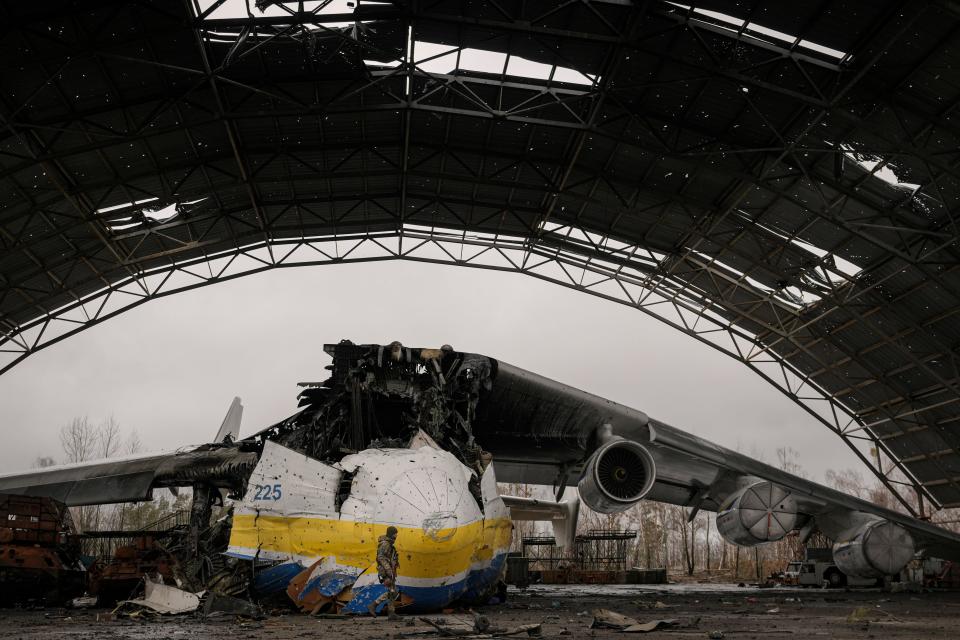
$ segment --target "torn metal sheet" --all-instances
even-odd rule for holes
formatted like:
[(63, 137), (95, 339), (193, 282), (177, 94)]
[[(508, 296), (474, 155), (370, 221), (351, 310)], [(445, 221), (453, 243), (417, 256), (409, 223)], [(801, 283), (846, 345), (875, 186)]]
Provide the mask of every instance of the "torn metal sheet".
[(227, 552), (231, 556), (260, 561), (301, 562), (308, 566), (321, 555), (311, 551), (316, 532), (310, 530), (313, 522), (330, 522), (339, 520), (337, 496), (342, 470), (293, 451), (272, 441), (266, 441), (258, 463), (250, 475), (247, 492), (235, 508), (229, 546)]
[(641, 623), (635, 624), (622, 629), (623, 632), (628, 633), (646, 633), (658, 630), (659, 629), (672, 627), (676, 625), (677, 621), (674, 619), (662, 619)]
[(641, 622), (635, 619), (607, 609), (596, 609), (592, 611), (594, 618), (589, 628), (608, 628), (627, 633), (645, 633), (664, 628), (675, 626), (680, 623), (675, 619), (663, 619)]
[(418, 449), (424, 446), (435, 449), (441, 449), (441, 447), (426, 433), (419, 428), (416, 433), (408, 443), (407, 448), (412, 449)]
[(334, 599), (317, 590), (309, 591), (305, 588), (317, 574), (322, 572), (321, 564), (323, 560), (319, 560), (311, 566), (303, 570), (289, 582), (286, 592), (292, 602), (304, 613), (316, 613), (326, 606), (331, 604)]
[(143, 598), (123, 601), (118, 606), (130, 605), (139, 607), (143, 607), (161, 614), (180, 614), (195, 611), (199, 608), (201, 593), (193, 593), (171, 586), (164, 584), (160, 578), (154, 579), (144, 576), (145, 594)]
[(261, 598), (284, 591), (295, 577), (304, 570), (304, 566), (298, 562), (285, 562), (263, 569), (259, 569), (251, 585), (254, 593)]
[(592, 611), (593, 619), (590, 628), (608, 628), (622, 630), (634, 625), (638, 625), (639, 621), (635, 619), (607, 609), (596, 609)]

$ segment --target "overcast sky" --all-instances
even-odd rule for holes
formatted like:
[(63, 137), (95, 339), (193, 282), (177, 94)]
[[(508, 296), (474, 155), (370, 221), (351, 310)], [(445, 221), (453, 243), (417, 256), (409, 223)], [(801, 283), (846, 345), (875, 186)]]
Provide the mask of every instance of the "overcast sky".
[(397, 262), (284, 269), (247, 277), (153, 301), (33, 355), (0, 378), (0, 420), (6, 439), (0, 451), (0, 470), (5, 472), (31, 466), (38, 455), (61, 456), (58, 429), (77, 415), (99, 421), (112, 414), (127, 433), (135, 429), (148, 450), (161, 450), (212, 439), (234, 395), (243, 397), (243, 436), (296, 412), (297, 381), (326, 379), (324, 343), (348, 338), (356, 342), (388, 342), (395, 339), (412, 346), (453, 345), (456, 349), (483, 353), (639, 409), (659, 419), (726, 446), (774, 460), (777, 447), (792, 446), (812, 477), (822, 480), (825, 470), (859, 466), (857, 459), (837, 437), (744, 366), (635, 310), (521, 275), (415, 263)]

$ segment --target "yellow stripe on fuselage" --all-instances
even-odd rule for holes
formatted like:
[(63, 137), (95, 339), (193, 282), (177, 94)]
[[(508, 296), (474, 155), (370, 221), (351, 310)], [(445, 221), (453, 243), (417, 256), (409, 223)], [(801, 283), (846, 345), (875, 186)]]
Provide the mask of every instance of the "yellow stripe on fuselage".
[[(365, 569), (375, 562), (378, 537), (384, 534), (388, 525), (338, 520), (244, 514), (237, 514), (234, 518), (229, 546), (275, 552), (303, 558), (334, 557), (339, 564)], [(466, 571), (474, 564), (488, 560), (496, 553), (505, 551), (510, 544), (512, 524), (508, 517), (470, 523), (458, 527), (427, 532), (423, 528), (400, 527), (396, 544), (400, 559), (400, 576), (415, 578), (438, 578), (457, 575)]]

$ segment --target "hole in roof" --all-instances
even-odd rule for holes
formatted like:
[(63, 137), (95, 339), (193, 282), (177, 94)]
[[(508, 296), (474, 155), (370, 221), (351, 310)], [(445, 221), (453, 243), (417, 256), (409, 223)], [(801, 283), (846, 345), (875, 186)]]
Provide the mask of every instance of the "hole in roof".
[(700, 18), (705, 18), (717, 25), (731, 27), (726, 30), (736, 34), (741, 33), (775, 44), (787, 44), (798, 49), (804, 49), (838, 61), (849, 61), (848, 53), (809, 40), (803, 39), (796, 35), (783, 32), (724, 13), (693, 7), (689, 5), (666, 0), (665, 3), (692, 13)]
[(145, 219), (153, 221), (167, 221), (178, 215), (177, 204), (173, 203), (164, 207), (153, 209), (143, 209), (142, 212)]
[[(413, 48), (415, 61), (419, 69), (429, 73), (448, 74), (458, 70), (498, 74), (503, 73), (506, 64), (506, 75), (568, 83), (590, 85), (597, 81), (597, 76), (582, 73), (572, 68), (542, 63), (495, 51), (471, 48), (459, 48), (414, 39), (408, 46)], [(298, 10), (296, 2), (270, 4), (261, 12), (252, 0), (228, 0), (224, 4), (216, 8), (205, 18), (209, 20), (255, 16), (267, 16), (278, 17), (290, 14)], [(354, 4), (360, 5), (359, 0), (328, 0), (302, 3), (304, 11), (320, 15), (349, 14), (354, 12)], [(379, 68), (396, 68), (401, 61), (363, 60), (368, 67)], [(237, 33), (208, 31), (208, 36), (218, 41), (231, 42), (236, 40)], [(216, 0), (197, 0), (198, 15), (215, 5)], [(356, 21), (344, 22), (327, 22), (322, 25), (326, 28), (346, 27), (353, 25)], [(390, 3), (363, 2), (364, 5), (392, 6)]]
[(791, 285), (775, 289), (767, 285), (726, 263), (710, 255), (691, 249), (690, 253), (698, 256), (708, 261), (708, 265), (718, 267), (727, 272), (741, 284), (745, 283), (759, 293), (797, 310), (803, 309), (814, 303), (820, 301), (822, 297), (813, 292), (795, 285)]
[(775, 290), (743, 272), (728, 264), (716, 258), (709, 255), (693, 249), (689, 249), (690, 253), (705, 259), (708, 263), (719, 267), (728, 272), (738, 280), (741, 280), (749, 285), (765, 294), (772, 294)]
[[(582, 73), (572, 68), (542, 63), (496, 51), (471, 48), (463, 48), (424, 41), (414, 40), (412, 44), (413, 56), (417, 68), (423, 72), (437, 74), (448, 74), (458, 71), (470, 71), (493, 74), (504, 74), (511, 76), (576, 84), (591, 85), (597, 81), (597, 76)], [(385, 61), (365, 60), (365, 64), (370, 67), (395, 68), (400, 65), (400, 61)]]
[(95, 213), (102, 214), (146, 203), (158, 200), (158, 197), (152, 197), (144, 199), (119, 204), (100, 208), (95, 210)]
[(840, 147), (845, 157), (851, 160), (872, 175), (889, 185), (893, 187), (907, 191), (914, 192), (918, 190), (921, 185), (914, 183), (904, 182), (900, 180), (892, 166), (879, 157), (857, 152), (852, 146), (845, 144), (841, 144)]
[(142, 209), (143, 216), (147, 221), (154, 222), (165, 222), (171, 220), (179, 214), (183, 212), (183, 208), (206, 200), (206, 198), (200, 198), (196, 200), (180, 202), (175, 202), (163, 207), (157, 208), (146, 208)]
[[(278, 2), (272, 2), (264, 5), (262, 11), (254, 0), (228, 0), (220, 6), (213, 10), (207, 19), (221, 19), (246, 17), (250, 15), (273, 17), (288, 15), (299, 11), (300, 2), (296, 1)], [(319, 15), (332, 14), (352, 14), (357, 0), (303, 0), (303, 12), (313, 12)], [(198, 15), (202, 14), (215, 5), (218, 0), (197, 0)], [(368, 5), (382, 3), (364, 2)], [(346, 22), (341, 24), (352, 24), (352, 22)]]
[[(810, 289), (828, 294), (840, 287), (847, 285), (862, 272), (862, 268), (848, 260), (786, 233), (768, 224), (758, 222), (742, 211), (737, 211), (737, 215), (746, 222), (769, 233), (819, 258), (819, 264), (802, 270), (798, 275), (801, 282)], [(792, 306), (805, 307), (822, 299), (823, 297), (807, 289), (794, 285), (780, 288), (774, 297)], [(727, 265), (721, 265), (726, 268), (735, 271)], [(761, 288), (770, 289), (760, 283)], [(752, 280), (751, 284), (759, 284)]]
[(141, 225), (142, 223), (139, 221), (126, 222), (120, 221), (119, 220), (120, 224), (114, 224), (112, 223), (108, 225), (111, 231), (121, 231), (133, 228)]
[(836, 269), (837, 273), (831, 272), (830, 277), (832, 281), (841, 282), (854, 278), (862, 272), (862, 268), (846, 259), (786, 233), (770, 225), (753, 220), (748, 214), (738, 210), (738, 216), (745, 221), (802, 249), (822, 260), (826, 257), (825, 264), (832, 262)]
[[(121, 212), (129, 215), (113, 216), (105, 222), (111, 231), (120, 231), (130, 229), (144, 224), (155, 223), (163, 223), (173, 219), (178, 215), (184, 212), (184, 208), (198, 203), (208, 199), (204, 197), (195, 200), (178, 202), (174, 202), (167, 205), (154, 207), (143, 207), (129, 212), (125, 211)], [(158, 200), (157, 197), (98, 210), (99, 213), (116, 210), (135, 205)]]

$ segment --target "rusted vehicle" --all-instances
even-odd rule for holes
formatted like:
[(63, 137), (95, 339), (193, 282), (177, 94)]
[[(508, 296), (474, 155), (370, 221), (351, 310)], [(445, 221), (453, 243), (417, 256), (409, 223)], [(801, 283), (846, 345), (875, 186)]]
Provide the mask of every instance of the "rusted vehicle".
[(97, 560), (89, 569), (89, 585), (90, 593), (97, 596), (100, 605), (110, 605), (120, 600), (130, 598), (141, 588), (143, 575), (160, 576), (166, 584), (174, 584), (174, 571), (175, 559), (157, 543), (156, 536), (149, 534), (134, 536), (128, 544), (117, 547), (113, 555), (109, 558)]
[(85, 587), (86, 573), (80, 559), (79, 549), (71, 536), (74, 529), (68, 508), (62, 503), (50, 498), (0, 494), (0, 602), (5, 606), (22, 603), (56, 604), (82, 594)]

